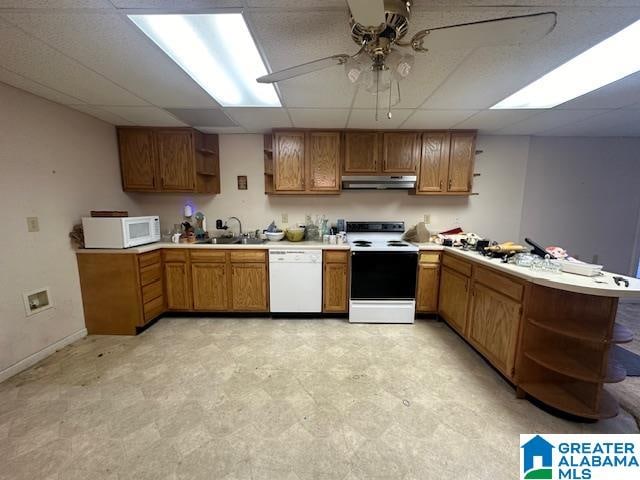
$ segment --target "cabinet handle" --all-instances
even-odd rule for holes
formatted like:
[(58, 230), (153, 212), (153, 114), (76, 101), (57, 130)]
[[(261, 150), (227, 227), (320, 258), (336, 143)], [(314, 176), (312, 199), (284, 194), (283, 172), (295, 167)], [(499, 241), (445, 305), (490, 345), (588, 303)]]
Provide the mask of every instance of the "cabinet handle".
[(452, 180), (450, 177), (448, 184), (448, 190), (451, 190), (452, 186)]
[(441, 179), (439, 183), (439, 188), (441, 192), (443, 189), (443, 180)]

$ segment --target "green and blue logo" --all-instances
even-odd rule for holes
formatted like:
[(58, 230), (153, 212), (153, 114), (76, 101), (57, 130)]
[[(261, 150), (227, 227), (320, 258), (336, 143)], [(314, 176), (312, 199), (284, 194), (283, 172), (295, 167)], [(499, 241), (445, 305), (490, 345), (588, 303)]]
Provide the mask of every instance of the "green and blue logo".
[(542, 437), (537, 435), (521, 446), (523, 458), (521, 463), (523, 469), (522, 478), (527, 480), (532, 479), (536, 479), (553, 480), (553, 452), (554, 446)]

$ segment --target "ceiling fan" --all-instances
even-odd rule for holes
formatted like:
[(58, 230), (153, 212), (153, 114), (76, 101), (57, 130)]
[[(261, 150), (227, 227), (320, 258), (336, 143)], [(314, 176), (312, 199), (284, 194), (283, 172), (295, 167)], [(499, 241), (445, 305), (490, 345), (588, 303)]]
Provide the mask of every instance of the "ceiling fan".
[(397, 89), (396, 105), (400, 100), (400, 81), (408, 77), (414, 64), (414, 57), (410, 52), (424, 52), (454, 49), (472, 49), (480, 47), (531, 43), (541, 39), (554, 29), (557, 16), (555, 12), (548, 12), (500, 18), (421, 30), (408, 40), (403, 39), (408, 32), (411, 13), (411, 0), (347, 0), (350, 16), (351, 38), (361, 48), (354, 54), (337, 54), (268, 74), (257, 79), (261, 83), (274, 83), (338, 65), (344, 65), (346, 75), (350, 82), (376, 95), (376, 121), (378, 117), (379, 94), (388, 91), (389, 105), (387, 117), (391, 119), (392, 93), (394, 81)]

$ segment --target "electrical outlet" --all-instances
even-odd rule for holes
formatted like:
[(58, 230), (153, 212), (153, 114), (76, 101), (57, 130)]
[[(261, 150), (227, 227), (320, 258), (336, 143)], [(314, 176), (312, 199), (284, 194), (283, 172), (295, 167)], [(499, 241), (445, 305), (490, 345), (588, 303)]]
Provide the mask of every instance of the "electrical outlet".
[(431, 223), (430, 218), (430, 214), (424, 214), (424, 220), (423, 220), (425, 224), (429, 224)]
[(288, 214), (286, 213), (282, 213), (281, 216), (281, 223), (284, 224), (288, 224)]
[(28, 232), (39, 232), (39, 222), (38, 217), (28, 217), (26, 218), (27, 222)]

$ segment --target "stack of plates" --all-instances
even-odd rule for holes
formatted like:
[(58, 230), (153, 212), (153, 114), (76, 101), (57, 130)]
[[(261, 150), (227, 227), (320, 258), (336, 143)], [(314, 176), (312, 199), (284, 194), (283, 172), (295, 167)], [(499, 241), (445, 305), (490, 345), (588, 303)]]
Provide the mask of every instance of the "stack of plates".
[(600, 275), (603, 267), (602, 265), (598, 265), (580, 262), (570, 261), (564, 260), (560, 260), (561, 268), (563, 272), (571, 273), (590, 277)]

